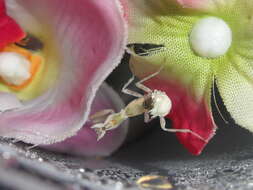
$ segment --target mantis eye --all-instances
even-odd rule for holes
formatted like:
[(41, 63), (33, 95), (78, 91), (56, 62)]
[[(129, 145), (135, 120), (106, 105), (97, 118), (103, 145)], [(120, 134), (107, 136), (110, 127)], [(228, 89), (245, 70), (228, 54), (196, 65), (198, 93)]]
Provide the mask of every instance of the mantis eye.
[(144, 102), (143, 103), (143, 108), (147, 110), (152, 110), (154, 106), (153, 100), (151, 96), (147, 96), (149, 97), (146, 97)]

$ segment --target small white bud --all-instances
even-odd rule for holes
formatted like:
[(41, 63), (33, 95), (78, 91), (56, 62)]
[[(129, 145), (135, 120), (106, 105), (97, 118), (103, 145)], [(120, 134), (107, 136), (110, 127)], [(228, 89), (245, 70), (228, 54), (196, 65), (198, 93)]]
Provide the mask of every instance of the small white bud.
[(223, 20), (219, 18), (215, 17), (208, 17), (202, 19), (195, 24), (190, 35), (190, 43), (195, 53), (202, 57), (209, 58), (215, 58), (219, 57), (223, 55), (227, 52), (231, 45), (232, 41), (232, 32), (230, 28), (227, 23)]
[(30, 68), (30, 62), (23, 56), (17, 53), (13, 52), (4, 52), (0, 53), (0, 75), (3, 80), (10, 84), (15, 85), (20, 85), (22, 84), (31, 77)]
[(157, 116), (164, 117), (169, 114), (170, 111), (172, 107), (172, 103), (169, 97), (165, 93), (161, 91), (155, 90), (152, 94), (153, 105), (154, 105), (152, 110), (150, 112), (151, 115), (155, 117)]

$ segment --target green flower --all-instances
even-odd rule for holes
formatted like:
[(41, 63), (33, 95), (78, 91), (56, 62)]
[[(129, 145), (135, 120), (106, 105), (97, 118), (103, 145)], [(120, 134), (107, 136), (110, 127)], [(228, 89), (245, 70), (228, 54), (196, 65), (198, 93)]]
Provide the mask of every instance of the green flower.
[[(160, 76), (163, 82), (163, 86), (171, 86), (171, 82), (175, 87), (165, 90), (168, 94), (173, 93), (173, 88), (178, 92), (178, 96), (182, 97), (180, 101), (172, 98), (174, 108), (174, 112), (171, 117), (175, 128), (181, 128), (185, 126), (204, 136), (208, 140), (213, 136), (215, 127), (212, 122), (211, 101), (212, 90), (215, 81), (227, 109), (234, 119), (236, 123), (253, 132), (253, 1), (243, 0), (219, 0), (215, 1), (209, 0), (178, 0), (178, 2), (167, 0), (140, 0), (136, 1), (129, 1), (129, 23), (130, 27), (129, 42), (134, 47), (134, 44), (153, 44), (162, 46), (159, 51), (147, 50), (144, 55), (139, 53), (133, 48), (129, 50), (132, 55), (131, 62), (132, 69), (137, 76), (142, 77), (152, 72), (164, 64), (164, 69)], [(206, 143), (196, 145), (195, 141), (190, 143), (190, 134), (177, 134), (184, 145), (194, 154), (199, 154), (202, 150)], [(186, 117), (193, 111), (188, 99), (187, 106), (181, 102), (186, 96), (191, 98), (195, 106), (204, 104), (205, 109), (200, 109), (194, 114), (191, 113), (191, 117)], [(197, 119), (200, 111), (205, 111), (211, 116), (203, 118), (198, 124)], [(209, 19), (216, 19), (213, 24), (205, 21)], [(197, 121), (192, 123), (190, 121), (185, 125), (187, 119)], [(185, 117), (180, 113), (176, 112), (184, 110)], [(202, 27), (201, 22), (209, 28)], [(185, 89), (179, 92), (176, 88)], [(195, 147), (193, 152), (190, 147)], [(231, 38), (229, 38), (229, 32), (231, 32)], [(223, 23), (220, 26), (217, 22)], [(152, 87), (152, 82), (148, 84)], [(185, 96), (181, 95), (185, 92)]]

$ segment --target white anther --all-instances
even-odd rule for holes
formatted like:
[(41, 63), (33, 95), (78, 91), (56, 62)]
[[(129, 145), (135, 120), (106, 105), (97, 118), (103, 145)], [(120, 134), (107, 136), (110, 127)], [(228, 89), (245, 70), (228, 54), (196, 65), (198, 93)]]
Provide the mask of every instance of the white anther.
[(223, 55), (227, 52), (230, 47), (232, 43), (232, 32), (230, 28), (227, 23), (223, 20), (219, 18), (215, 17), (208, 17), (202, 19), (194, 25), (194, 26), (190, 35), (190, 43), (195, 53), (202, 57), (209, 58), (215, 58), (219, 57)]
[(170, 99), (166, 94), (167, 93), (158, 90), (154, 90), (156, 91), (152, 92), (153, 108), (150, 112), (151, 115), (155, 117), (160, 116), (160, 117), (164, 117), (169, 114), (170, 111), (172, 106), (172, 103)]
[(22, 84), (31, 77), (30, 70), (30, 62), (23, 56), (17, 53), (13, 52), (4, 52), (0, 53), (0, 75), (3, 80), (10, 84), (15, 85), (20, 85)]

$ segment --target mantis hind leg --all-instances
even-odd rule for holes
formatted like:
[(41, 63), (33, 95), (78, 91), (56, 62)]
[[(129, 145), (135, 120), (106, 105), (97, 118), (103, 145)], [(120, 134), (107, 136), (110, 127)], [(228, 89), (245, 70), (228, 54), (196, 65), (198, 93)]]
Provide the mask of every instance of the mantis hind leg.
[(103, 122), (94, 124), (91, 128), (94, 129), (98, 136), (97, 140), (99, 140), (105, 135), (107, 131), (112, 130), (118, 127), (128, 118), (125, 112), (125, 110), (121, 110), (121, 111), (117, 113), (113, 113), (108, 116)]
[(89, 121), (90, 120), (95, 123), (97, 123), (101, 122), (105, 120), (105, 116), (107, 116), (107, 115), (115, 113), (115, 111), (111, 109), (107, 109), (97, 112), (89, 117)]
[(129, 95), (139, 98), (143, 97), (143, 95), (139, 93), (132, 90), (128, 89), (128, 87), (133, 81), (135, 77), (134, 74), (129, 80), (123, 87), (121, 91), (126, 94)]
[(153, 91), (147, 87), (143, 84), (146, 80), (147, 81), (152, 78), (156, 76), (160, 73), (163, 68), (163, 67), (162, 65), (159, 69), (159, 70), (152, 74), (144, 78), (135, 84), (137, 87), (145, 92), (150, 93)]
[(164, 131), (170, 132), (174, 132), (174, 133), (178, 132), (183, 133), (189, 133), (193, 135), (201, 140), (205, 142), (207, 142), (207, 140), (206, 140), (202, 137), (196, 133), (189, 129), (168, 129), (164, 126), (166, 126), (166, 122), (164, 118), (162, 117), (160, 117), (160, 121), (161, 127)]
[[(139, 81), (140, 82), (135, 83), (136, 87), (137, 87), (147, 93), (151, 93), (153, 91), (142, 83), (154, 77), (160, 73), (163, 68), (163, 66), (161, 66), (159, 70), (156, 72), (146, 77)], [(123, 86), (122, 91), (123, 93), (134, 96), (139, 98), (142, 97), (143, 97), (143, 95), (137, 92), (131, 90), (127, 88), (134, 80), (135, 76), (133, 75), (125, 85)]]
[(104, 123), (99, 123), (94, 125), (90, 128), (94, 129), (95, 133), (96, 131), (97, 137), (97, 141), (98, 141), (102, 138), (103, 138), (106, 133), (106, 130), (104, 128)]

